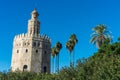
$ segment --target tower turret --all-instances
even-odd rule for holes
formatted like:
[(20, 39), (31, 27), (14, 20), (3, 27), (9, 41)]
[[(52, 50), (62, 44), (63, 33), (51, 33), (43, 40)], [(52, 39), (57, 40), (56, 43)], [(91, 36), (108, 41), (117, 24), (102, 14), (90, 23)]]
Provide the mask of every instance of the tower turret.
[(36, 9), (34, 9), (31, 14), (31, 18), (28, 22), (28, 34), (29, 34), (34, 36), (39, 34), (40, 32), (40, 23), (38, 19), (39, 14), (38, 13)]
[(31, 14), (32, 18), (33, 19), (37, 19), (39, 15), (36, 9), (34, 9)]

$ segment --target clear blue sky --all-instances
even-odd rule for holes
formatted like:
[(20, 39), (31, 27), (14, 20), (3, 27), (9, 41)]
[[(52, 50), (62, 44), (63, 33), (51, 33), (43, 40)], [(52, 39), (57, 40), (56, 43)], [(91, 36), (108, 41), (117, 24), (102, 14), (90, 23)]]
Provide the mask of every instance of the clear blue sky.
[(60, 53), (60, 67), (64, 66), (68, 66), (69, 62), (68, 52), (65, 47), (65, 44), (69, 38), (69, 37), (72, 33), (76, 34), (79, 41), (75, 49), (75, 58), (76, 60), (83, 57), (88, 57), (93, 55), (97, 50), (97, 48), (89, 42), (92, 31), (91, 29), (98, 24), (103, 24), (107, 25), (109, 30), (112, 31), (113, 39), (115, 42), (117, 39), (119, 35), (120, 37), (120, 0), (0, 0), (0, 71), (7, 70), (10, 68), (12, 52), (13, 43), (13, 39), (16, 34), (25, 33), (27, 32), (27, 29), (28, 19), (30, 19), (30, 14), (34, 8), (35, 6), (40, 14), (39, 19), (41, 22), (40, 33), (42, 34), (46, 34), (51, 38), (52, 42), (52, 47), (58, 41), (60, 41), (63, 45), (63, 47)]

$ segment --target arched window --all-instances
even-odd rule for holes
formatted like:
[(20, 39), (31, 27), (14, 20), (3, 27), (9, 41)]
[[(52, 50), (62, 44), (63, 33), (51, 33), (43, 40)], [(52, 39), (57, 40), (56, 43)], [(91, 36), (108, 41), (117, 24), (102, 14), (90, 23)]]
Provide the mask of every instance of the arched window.
[(44, 57), (47, 57), (47, 53), (48, 52), (44, 51)]
[(26, 71), (27, 69), (27, 65), (24, 65), (23, 67), (23, 71)]
[(19, 53), (19, 50), (17, 50), (17, 53)]
[(28, 51), (28, 49), (26, 49), (26, 54)]
[(44, 53), (46, 54), (48, 52), (45, 51)]
[(26, 46), (26, 43), (23, 44)]
[(40, 47), (40, 42), (38, 42), (38, 47)]
[(47, 67), (45, 65), (44, 67), (44, 73), (48, 72), (47, 71)]
[(38, 53), (38, 50), (36, 50), (36, 53)]

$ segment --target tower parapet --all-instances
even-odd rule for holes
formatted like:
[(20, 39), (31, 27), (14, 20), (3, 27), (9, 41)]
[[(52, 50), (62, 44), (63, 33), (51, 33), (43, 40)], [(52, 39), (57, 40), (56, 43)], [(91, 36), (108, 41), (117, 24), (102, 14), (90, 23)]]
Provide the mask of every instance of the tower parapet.
[(25, 33), (27, 34), (21, 33), (23, 34), (19, 34), (14, 37), (14, 40), (17, 40), (27, 38), (36, 38), (44, 40), (48, 40), (46, 41), (51, 42), (50, 38), (45, 34), (41, 35), (40, 34), (35, 36), (34, 36), (31, 34)]

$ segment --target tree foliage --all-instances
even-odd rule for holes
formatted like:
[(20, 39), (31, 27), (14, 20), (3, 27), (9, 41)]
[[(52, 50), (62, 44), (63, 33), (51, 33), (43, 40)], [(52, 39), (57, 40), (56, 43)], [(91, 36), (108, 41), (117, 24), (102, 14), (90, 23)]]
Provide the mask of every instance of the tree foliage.
[(64, 67), (58, 72), (60, 73), (50, 74), (44, 73), (46, 74), (40, 73), (36, 73), (22, 72), (24, 73), (18, 72), (0, 72), (0, 80), (120, 80), (120, 42), (114, 42), (116, 43), (108, 44), (103, 44), (101, 48), (92, 56), (86, 59), (85, 58), (77, 60), (76, 66)]
[(58, 71), (59, 71), (59, 55), (60, 51), (62, 48), (62, 44), (59, 42), (57, 42), (54, 48), (53, 46), (51, 49), (52, 61), (52, 70), (53, 68), (52, 72), (54, 73), (54, 65), (55, 67), (54, 63), (54, 59), (56, 56), (56, 65), (55, 70)]
[[(69, 55), (70, 59), (70, 67), (72, 63), (73, 66), (74, 64), (74, 53), (72, 53), (76, 44), (78, 43), (78, 40), (75, 34), (72, 34), (69, 39), (66, 43), (66, 47), (68, 50), (70, 54), (69, 53), (70, 57)], [(72, 57), (72, 58), (71, 59), (71, 57)]]
[(99, 48), (100, 48), (106, 39), (110, 41), (112, 40), (111, 36), (111, 32), (107, 30), (107, 27), (105, 25), (101, 24), (99, 25), (98, 25), (92, 29), (92, 30), (95, 32), (91, 34), (91, 38), (90, 42), (94, 44)]

